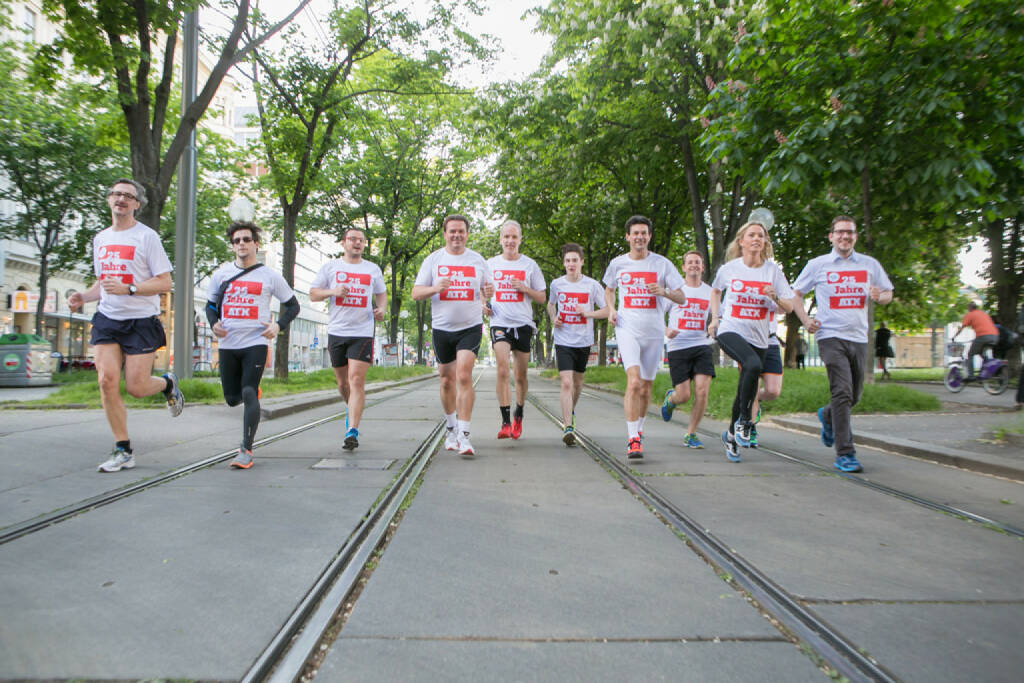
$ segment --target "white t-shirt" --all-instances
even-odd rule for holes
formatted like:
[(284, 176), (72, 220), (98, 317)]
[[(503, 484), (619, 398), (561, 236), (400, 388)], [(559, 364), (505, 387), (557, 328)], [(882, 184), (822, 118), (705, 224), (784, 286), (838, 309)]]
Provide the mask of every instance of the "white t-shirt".
[[(121, 231), (108, 226), (93, 238), (93, 251), (94, 273), (98, 279), (116, 278), (127, 284), (138, 285), (158, 275), (171, 271), (172, 267), (157, 233), (142, 223), (137, 222), (130, 228)], [(160, 295), (147, 295), (111, 294), (100, 288), (99, 312), (113, 320), (124, 320), (145, 318), (160, 314)]]
[(414, 285), (432, 286), (442, 277), (450, 277), (450, 287), (444, 291), (431, 296), (432, 328), (441, 331), (455, 332), (482, 324), (482, 312), (479, 289), (484, 285), (492, 282), (490, 271), (486, 262), (478, 252), (468, 249), (458, 255), (450, 254), (445, 247), (427, 256), (420, 266)]
[(839, 338), (858, 343), (868, 342), (867, 305), (870, 287), (876, 286), (885, 291), (894, 289), (891, 281), (878, 261), (874, 258), (854, 251), (849, 258), (844, 259), (833, 249), (830, 253), (809, 260), (792, 287), (804, 294), (814, 293), (817, 304), (816, 319), (822, 324), (816, 335), (816, 339)]
[(534, 260), (522, 254), (514, 261), (507, 260), (500, 254), (487, 260), (494, 283), (494, 293), (489, 303), (492, 313), (490, 324), (493, 327), (520, 327), (526, 325), (536, 329), (533, 318), (532, 301), (525, 293), (514, 288), (508, 281), (513, 278), (523, 281), (529, 288), (544, 291), (546, 284), (540, 269)]
[(772, 285), (779, 299), (788, 299), (794, 296), (782, 271), (774, 261), (766, 261), (759, 267), (753, 269), (743, 264), (742, 258), (737, 258), (721, 265), (711, 286), (724, 294), (718, 333), (735, 332), (753, 346), (766, 349), (769, 344), (769, 335), (773, 330), (773, 317), (771, 313), (775, 306), (773, 301), (763, 293), (765, 286)]
[[(220, 311), (220, 324), (227, 332), (226, 336), (218, 339), (218, 347), (224, 349), (240, 349), (260, 345), (269, 345), (270, 340), (262, 336), (266, 329), (266, 323), (271, 322), (271, 296), (282, 302), (290, 300), (295, 294), (282, 276), (264, 265), (249, 272), (232, 281), (225, 292)], [(208, 291), (208, 300), (213, 300), (224, 281), (244, 270), (233, 263), (225, 263), (212, 274)]]
[(644, 259), (632, 260), (628, 254), (618, 256), (609, 263), (602, 280), (608, 288), (618, 288), (618, 298), (616, 332), (623, 331), (641, 339), (664, 339), (664, 310), (659, 304), (658, 297), (647, 290), (647, 284), (656, 283), (668, 290), (682, 289), (684, 281), (675, 266), (666, 258), (650, 252)]
[(604, 287), (594, 279), (583, 275), (575, 284), (563, 276), (552, 281), (549, 292), (549, 301), (555, 304), (558, 317), (564, 325), (560, 327), (553, 327), (553, 342), (557, 345), (579, 348), (592, 346), (594, 342), (594, 320), (580, 315), (579, 311), (592, 311), (604, 307)]
[(680, 306), (672, 301), (668, 314), (668, 328), (678, 330), (678, 335), (667, 339), (667, 351), (681, 350), (703, 345), (710, 345), (712, 341), (707, 333), (707, 326), (709, 314), (709, 306), (711, 298), (711, 286), (702, 282), (698, 287), (691, 287), (684, 284), (683, 290), (686, 296), (686, 304)]
[(344, 297), (329, 297), (328, 302), (329, 317), (328, 326), (328, 334), (345, 337), (373, 337), (375, 326), (373, 312), (375, 295), (386, 292), (386, 287), (381, 270), (375, 263), (362, 259), (357, 263), (348, 263), (342, 259), (335, 259), (323, 265), (311, 283), (312, 288), (333, 289), (339, 285), (345, 285), (348, 289), (348, 294)]

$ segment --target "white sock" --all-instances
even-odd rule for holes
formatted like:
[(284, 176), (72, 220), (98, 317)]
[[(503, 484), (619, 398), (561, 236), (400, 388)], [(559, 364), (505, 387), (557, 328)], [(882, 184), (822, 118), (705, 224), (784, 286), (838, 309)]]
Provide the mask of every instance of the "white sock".
[(457, 420), (457, 425), (458, 431), (460, 436), (464, 434), (468, 436), (470, 431), (470, 421)]
[(643, 430), (646, 418), (646, 415), (641, 417), (638, 421), (638, 422), (639, 427), (638, 428), (641, 433)]
[(639, 429), (640, 421), (638, 420), (636, 421), (627, 421), (627, 427), (629, 438), (639, 438)]
[(453, 412), (454, 413), (449, 414), (445, 414), (446, 426), (449, 429), (454, 429), (457, 425), (457, 414)]

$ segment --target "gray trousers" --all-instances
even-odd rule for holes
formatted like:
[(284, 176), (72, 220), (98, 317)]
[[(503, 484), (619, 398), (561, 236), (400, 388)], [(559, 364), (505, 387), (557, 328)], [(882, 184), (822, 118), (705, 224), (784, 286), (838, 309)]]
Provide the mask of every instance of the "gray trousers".
[(859, 343), (837, 338), (826, 338), (818, 341), (819, 354), (826, 367), (831, 396), (830, 402), (824, 409), (823, 418), (832, 425), (835, 440), (834, 445), (837, 455), (846, 455), (854, 452), (853, 435), (851, 425), (851, 411), (862, 395), (866, 360), (867, 342)]

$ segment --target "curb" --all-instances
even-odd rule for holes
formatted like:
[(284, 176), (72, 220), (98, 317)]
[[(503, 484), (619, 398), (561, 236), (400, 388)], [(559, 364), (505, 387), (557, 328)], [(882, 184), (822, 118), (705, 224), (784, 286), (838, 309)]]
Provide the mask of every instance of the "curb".
[[(332, 394), (293, 403), (287, 403), (278, 407), (265, 408), (261, 406), (261, 418), (270, 420), (303, 411), (339, 402), (340, 398), (336, 390), (328, 390)], [(375, 383), (366, 387), (366, 394), (378, 393), (389, 389), (432, 379), (438, 377), (438, 373), (434, 372), (429, 374), (416, 376), (412, 378), (390, 382)]]
[[(1020, 482), (1024, 482), (1024, 469), (979, 460), (963, 453), (937, 445), (925, 445), (918, 442), (866, 432), (858, 431), (854, 437), (855, 443), (907, 456), (953, 466), (961, 469), (1008, 478)], [(779, 417), (771, 417), (768, 421), (779, 426), (816, 435), (820, 434), (820, 428), (814, 425)]]

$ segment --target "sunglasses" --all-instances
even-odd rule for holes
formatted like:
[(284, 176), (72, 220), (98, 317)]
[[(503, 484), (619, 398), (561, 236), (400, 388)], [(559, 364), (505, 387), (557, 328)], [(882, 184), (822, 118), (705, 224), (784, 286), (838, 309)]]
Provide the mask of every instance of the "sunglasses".
[(254, 241), (252, 237), (248, 236), (239, 236), (241, 237), (236, 237), (231, 240), (232, 244), (249, 243)]

